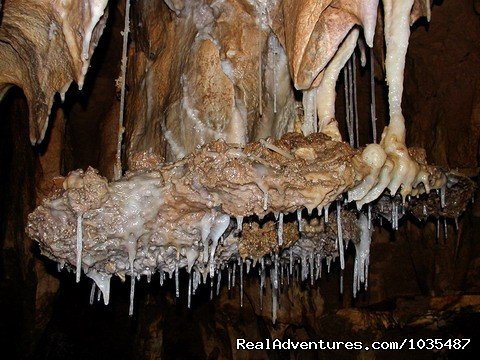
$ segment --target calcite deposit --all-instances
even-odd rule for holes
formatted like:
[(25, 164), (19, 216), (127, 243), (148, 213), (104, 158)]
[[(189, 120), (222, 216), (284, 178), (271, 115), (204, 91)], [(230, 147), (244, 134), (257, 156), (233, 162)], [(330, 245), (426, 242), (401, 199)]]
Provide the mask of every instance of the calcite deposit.
[[(345, 267), (345, 252), (350, 242), (356, 247), (354, 292), (366, 283), (373, 223), (386, 218), (396, 230), (403, 215), (410, 212), (417, 216), (457, 217), (474, 191), (472, 183), (461, 175), (428, 164), (422, 150), (407, 148), (405, 120), (402, 109), (405, 62), (411, 26), (420, 16), (431, 17), (429, 0), (299, 0), (159, 1), (154, 1), (126, 2), (122, 68), (118, 83), (121, 96), (118, 127), (112, 130), (118, 140), (115, 169), (116, 181), (110, 182), (93, 169), (73, 171), (65, 177), (63, 184), (30, 215), (27, 233), (40, 244), (43, 254), (76, 271), (77, 282), (83, 271), (94, 280), (108, 302), (110, 277), (131, 278), (131, 312), (136, 278), (158, 272), (175, 278), (178, 290), (179, 270), (185, 268), (189, 274), (189, 298), (201, 281), (220, 282), (222, 270), (227, 268), (229, 284), (235, 283), (236, 266), (242, 278), (244, 267), (258, 264), (262, 289), (265, 285), (266, 268), (272, 284), (272, 307), (275, 320), (279, 280), (283, 275), (313, 280), (321, 275), (322, 263), (339, 259), (341, 272)], [(54, 94), (64, 95), (73, 80), (82, 87), (92, 54), (105, 26), (107, 0), (69, 1), (48, 0), (23, 2), (5, 0), (0, 31), (0, 98), (12, 84), (23, 89), (30, 106), (30, 137), (33, 144), (43, 139)], [(373, 50), (367, 60), (366, 47), (374, 47), (374, 37), (385, 39), (385, 59), (377, 59), (384, 67), (388, 88), (389, 122), (376, 144), (375, 97), (371, 99), (374, 140), (360, 147), (356, 78), (356, 48), (363, 66), (369, 60), (372, 85), (375, 70)], [(349, 146), (336, 111), (337, 87), (342, 72), (344, 79)]]

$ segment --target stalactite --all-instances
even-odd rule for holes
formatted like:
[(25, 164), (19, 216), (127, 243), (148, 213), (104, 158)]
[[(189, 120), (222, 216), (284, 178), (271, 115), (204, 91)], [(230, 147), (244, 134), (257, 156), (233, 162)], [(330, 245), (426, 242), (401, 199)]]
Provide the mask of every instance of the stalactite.
[(360, 147), (359, 128), (358, 104), (357, 83), (357, 72), (356, 59), (356, 55), (355, 50), (352, 55), (352, 60), (351, 58), (352, 63), (353, 81), (353, 110), (354, 114), (355, 134), (355, 147)]
[(376, 104), (375, 81), (375, 63), (374, 52), (373, 48), (370, 48), (370, 88), (371, 104), (370, 108), (371, 112), (371, 119), (372, 133), (373, 143), (377, 143), (377, 138), (376, 119), (377, 121), (376, 114)]
[(343, 231), (342, 228), (341, 208), (341, 204), (338, 200), (337, 203), (337, 233), (337, 241), (340, 259), (340, 266), (342, 270), (345, 268), (344, 251)]
[(348, 65), (346, 66), (345, 66), (343, 70), (344, 78), (344, 92), (345, 100), (346, 126), (348, 134), (349, 140), (350, 145), (353, 146), (353, 137), (351, 124), (350, 109), (349, 83), (349, 69)]
[(123, 35), (122, 60), (121, 65), (121, 69), (120, 82), (121, 86), (120, 105), (119, 113), (118, 134), (117, 147), (116, 158), (116, 162), (114, 168), (114, 176), (115, 180), (121, 179), (122, 171), (122, 161), (121, 157), (122, 151), (122, 146), (124, 127), (125, 94), (126, 82), (127, 61), (128, 61), (127, 53), (128, 49), (128, 43), (130, 27), (130, 0), (125, 0), (125, 15)]
[(76, 283), (80, 282), (82, 267), (82, 258), (83, 236), (83, 215), (78, 213), (77, 217), (76, 238)]
[[(348, 69), (348, 94), (349, 100), (348, 104), (349, 118), (349, 141), (351, 146), (355, 148), (355, 134), (354, 130), (355, 126), (354, 101), (353, 78), (353, 67), (352, 65), (353, 59), (351, 56), (347, 63)], [(352, 55), (353, 55), (353, 50)]]

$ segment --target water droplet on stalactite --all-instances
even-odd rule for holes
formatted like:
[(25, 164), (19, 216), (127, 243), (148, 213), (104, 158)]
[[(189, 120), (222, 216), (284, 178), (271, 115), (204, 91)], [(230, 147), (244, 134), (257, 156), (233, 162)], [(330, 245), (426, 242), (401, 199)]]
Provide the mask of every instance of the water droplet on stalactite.
[(130, 279), (131, 279), (130, 297), (129, 312), (129, 316), (133, 316), (134, 304), (135, 284), (136, 279), (132, 271), (131, 275)]
[(239, 264), (240, 283), (240, 307), (243, 307), (243, 269), (244, 265), (243, 259), (240, 259)]
[(242, 231), (243, 223), (243, 216), (238, 216), (236, 217), (237, 225), (237, 230), (238, 232)]
[(175, 288), (176, 298), (179, 298), (180, 294), (179, 283), (179, 270), (178, 261), (177, 259), (175, 266)]
[(89, 301), (90, 305), (92, 305), (94, 301), (94, 298), (96, 287), (95, 281), (92, 281), (92, 285), (90, 294), (90, 298)]
[(344, 247), (343, 234), (341, 216), (341, 206), (340, 202), (337, 201), (337, 243), (339, 251), (340, 260), (340, 264), (342, 271), (345, 267), (344, 256)]
[(299, 232), (302, 232), (302, 209), (299, 209), (295, 212), (297, 213), (298, 229)]
[(428, 214), (426, 204), (424, 204), (423, 207), (423, 214), (424, 216), (428, 216)]
[(277, 232), (278, 240), (278, 245), (283, 245), (283, 222), (284, 214), (280, 212), (279, 216)]
[(191, 304), (192, 286), (192, 274), (190, 271), (188, 281), (188, 295), (187, 306), (190, 310)]
[(76, 240), (76, 280), (77, 284), (80, 281), (81, 273), (82, 255), (83, 231), (82, 227), (83, 223), (83, 216), (84, 215), (81, 214), (77, 215)]

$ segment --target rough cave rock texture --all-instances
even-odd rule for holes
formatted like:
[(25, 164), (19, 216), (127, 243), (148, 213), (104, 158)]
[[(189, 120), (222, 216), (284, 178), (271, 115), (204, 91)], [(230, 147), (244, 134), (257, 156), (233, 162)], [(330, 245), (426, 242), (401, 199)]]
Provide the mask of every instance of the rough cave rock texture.
[[(385, 128), (380, 144), (370, 144), (358, 156), (339, 161), (333, 160), (354, 151), (344, 146), (335, 115), (336, 84), (340, 72), (354, 52), (360, 35), (357, 25), (363, 26), (365, 42), (372, 47), (377, 19), (378, 1), (282, 2), (230, 2), (142, 3), (135, 8), (134, 22), (140, 28), (135, 34), (130, 61), (130, 89), (127, 110), (127, 157), (131, 171), (140, 170), (140, 176), (130, 173), (125, 186), (131, 190), (138, 184), (139, 192), (147, 191), (158, 199), (158, 208), (141, 195), (116, 196), (115, 187), (122, 188), (121, 181), (109, 187), (90, 173), (72, 173), (64, 182), (65, 192), (31, 218), (30, 235), (45, 245), (52, 241), (51, 232), (59, 232), (52, 242), (65, 242), (69, 250), (64, 252), (58, 244), (46, 251), (52, 256), (58, 256), (72, 266), (75, 253), (78, 282), (83, 260), (83, 221), (88, 211), (102, 212), (120, 202), (120, 208), (111, 212), (124, 214), (123, 220), (93, 221), (99, 229), (110, 229), (116, 247), (126, 248), (121, 275), (129, 262), (132, 276), (140, 239), (149, 237), (144, 230), (158, 220), (178, 232), (197, 232), (196, 238), (185, 239), (183, 235), (166, 236), (156, 245), (165, 246), (172, 242), (192, 247), (202, 241), (204, 262), (208, 260), (209, 240), (212, 246), (211, 263), (219, 239), (229, 226), (229, 220), (207, 219), (211, 211), (237, 217), (238, 231), (242, 230), (242, 217), (255, 215), (261, 218), (271, 211), (279, 215), (278, 241), (282, 246), (283, 214), (298, 211), (300, 224), (303, 206), (310, 212), (317, 207), (319, 214), (342, 194), (348, 192), (348, 200), (357, 202), (357, 209), (375, 200), (388, 188), (394, 197), (399, 189), (403, 198), (442, 188), (442, 207), (446, 181), (445, 174), (426, 164), (426, 158), (408, 150), (405, 143), (405, 126), (401, 108), (404, 64), (411, 23), (420, 15), (429, 15), (428, 6), (410, 1), (385, 0), (383, 4), (386, 46), (386, 74), (389, 85), (390, 125)], [(260, 136), (278, 138), (287, 130), (297, 129), (295, 89), (303, 89), (303, 115), (300, 120), (303, 135), (319, 132), (323, 136), (303, 144), (302, 136), (286, 137), (278, 144), (263, 140), (250, 146), (263, 150), (251, 152), (244, 144)], [(162, 158), (174, 160), (172, 175), (161, 172), (153, 175), (160, 183), (150, 190), (142, 178), (142, 162), (152, 162), (161, 168)], [(174, 209), (174, 201), (184, 212), (180, 225), (172, 218), (163, 219), (163, 202), (170, 186), (177, 192), (183, 190), (199, 194), (199, 199), (175, 195), (167, 206)], [(241, 148), (210, 149), (209, 143), (220, 139)], [(195, 254), (183, 253), (191, 270), (193, 264), (199, 265), (199, 250)], [(395, 203), (390, 219), (397, 229), (398, 209)], [(343, 243), (339, 227), (338, 234), (339, 250), (343, 270)], [(202, 172), (218, 178), (208, 185), (201, 178)], [(319, 172), (308, 168), (313, 162), (323, 167), (323, 160), (327, 166)], [(129, 221), (139, 224), (134, 230), (120, 224)], [(147, 239), (145, 254), (157, 260), (158, 255), (148, 253), (150, 246)], [(168, 83), (157, 78), (166, 73), (172, 77)], [(146, 267), (152, 271), (159, 267), (156, 260)], [(290, 110), (277, 119), (278, 108)], [(270, 155), (270, 150), (284, 160), (280, 163)], [(174, 178), (191, 179), (181, 186)], [(100, 230), (93, 241), (103, 243)], [(73, 211), (75, 222), (65, 214), (69, 209)], [(57, 227), (58, 213), (62, 214), (62, 226)], [(85, 265), (96, 267), (96, 260), (88, 260)], [(157, 143), (165, 140), (166, 148), (160, 149)], [(102, 273), (118, 273), (115, 264), (113, 269)], [(285, 124), (280, 130), (269, 124)], [(94, 271), (105, 270), (108, 265), (104, 264)], [(157, 53), (155, 45), (167, 50)], [(242, 166), (243, 158), (248, 159), (248, 166)], [(303, 174), (302, 165), (307, 165), (308, 172)], [(279, 87), (279, 78), (288, 85)], [(76, 238), (71, 247), (67, 238)], [(202, 160), (206, 153), (211, 164)], [(196, 213), (195, 204), (204, 208)], [(145, 170), (155, 170), (151, 163)], [(194, 150), (203, 145), (201, 153)], [(228, 160), (222, 161), (223, 151)]]
[[(288, 33), (283, 17), (285, 11), (291, 11), (299, 30), (304, 12), (318, 5), (344, 16), (353, 24), (371, 25), (371, 20), (359, 7), (350, 11), (338, 10), (338, 2), (277, 1), (267, 11), (268, 26), (258, 24), (258, 3), (251, 1), (216, 2), (217, 9), (209, 2), (157, 1), (138, 1), (132, 9), (132, 35), (129, 58), (126, 128), (126, 157), (130, 170), (152, 149), (154, 162), (161, 157), (172, 160), (192, 152), (198, 146), (218, 138), (236, 142), (249, 142), (269, 136), (279, 137), (285, 132), (300, 129), (303, 119), (301, 97), (291, 84), (291, 76), (302, 63), (313, 64), (318, 59), (309, 57), (316, 49), (299, 53), (294, 65), (290, 59), (287, 39), (297, 39), (296, 47), (306, 47), (311, 35), (301, 36), (302, 32)], [(232, 357), (235, 338), (247, 334), (254, 339), (281, 337), (314, 340), (320, 336), (338, 339), (338, 335), (347, 333), (356, 341), (359, 336), (381, 338), (402, 319), (402, 325), (427, 324), (433, 329), (464, 307), (478, 312), (478, 301), (473, 297), (430, 298), (431, 294), (441, 295), (477, 291), (480, 268), (478, 240), (478, 207), (477, 203), (460, 221), (458, 232), (451, 226), (446, 227), (447, 241), (435, 240), (435, 225), (410, 222), (393, 235), (375, 228), (368, 291), (355, 301), (351, 300), (351, 287), (346, 286), (342, 302), (338, 302), (338, 277), (332, 274), (333, 281), (323, 281), (313, 289), (292, 285), (281, 292), (277, 326), (271, 326), (271, 302), (260, 303), (257, 281), (245, 281), (244, 290), (247, 300), (241, 313), (238, 299), (225, 291), (211, 304), (202, 306), (194, 316), (201, 336), (196, 355)], [(470, 0), (448, 1), (435, 9), (427, 32), (423, 25), (413, 31), (407, 58), (404, 107), (409, 145), (424, 147), (433, 162), (452, 168), (478, 166), (479, 103), (477, 71), (480, 57), (478, 49), (478, 17)], [(0, 59), (2, 94), (12, 82), (25, 90), (31, 114), (41, 114), (34, 122), (33, 140), (40, 138), (53, 93), (72, 79), (81, 83), (82, 56), (69, 54), (61, 32), (54, 38), (60, 45), (45, 52), (45, 41), (32, 41), (22, 45), (22, 57), (11, 50), (13, 44), (29, 38), (28, 26), (17, 26), (24, 34), (13, 38), (2, 26), (17, 23), (11, 9), (20, 10), (12, 0), (5, 0), (3, 8), (0, 45), (7, 55)], [(45, 294), (56, 291), (55, 278), (39, 266), (32, 268), (27, 239), (20, 234), (33, 203), (18, 176), (11, 174), (13, 179), (4, 189), (14, 210), (1, 213), (9, 219), (2, 257), (20, 260), (12, 263), (10, 277), (26, 287), (7, 284), (19, 300), (30, 295), (28, 304), (16, 303), (31, 328), (43, 329), (52, 301)], [(158, 356), (179, 343), (162, 329), (184, 335), (183, 321), (191, 324), (191, 314), (173, 315), (175, 296), (144, 294), (138, 305), (138, 326), (134, 335), (136, 350), (129, 348), (130, 336), (117, 343), (118, 352), (129, 351), (136, 356)], [(13, 143), (17, 156), (11, 161), (22, 165), (34, 179), (34, 156), (23, 148), (24, 141), (15, 137)], [(388, 124), (383, 94), (386, 89), (377, 85), (379, 123)], [(29, 58), (36, 53), (46, 70), (53, 63), (59, 74), (47, 78)], [(430, 13), (427, 2), (414, 1), (411, 20)], [(332, 20), (327, 17), (305, 25), (312, 34)], [(63, 144), (48, 145), (52, 161), (58, 161)], [(118, 129), (113, 125), (106, 129), (102, 140), (115, 139)], [(347, 260), (344, 282), (350, 284), (353, 264)], [(370, 98), (359, 89), (359, 106), (369, 106)], [(55, 344), (57, 319), (45, 336)], [(52, 17), (37, 27), (43, 39), (48, 38), (46, 27)], [(382, 52), (383, 38), (375, 36), (376, 55)], [(70, 305), (79, 298), (70, 298), (63, 292), (58, 299)], [(439, 196), (432, 195), (427, 205), (438, 209)], [(122, 321), (128, 304), (114, 310)], [(19, 64), (14, 71), (4, 63), (5, 59)], [(277, 234), (272, 220), (268, 233), (273, 239)], [(419, 216), (423, 215), (422, 203), (414, 205)], [(42, 11), (56, 13), (55, 7), (43, 6)], [(31, 313), (45, 318), (38, 322), (32, 321)], [(63, 317), (73, 320), (69, 306)], [(67, 59), (50, 62), (44, 59), (58, 51), (51, 59)], [(301, 76), (314, 76), (304, 67)], [(45, 177), (59, 175), (55, 171), (43, 173)], [(38, 92), (38, 84), (45, 84), (47, 90)], [(114, 165), (104, 158), (105, 169)], [(120, 321), (114, 327), (121, 330), (124, 324)], [(47, 168), (49, 160), (45, 158), (41, 166)], [(378, 56), (377, 65), (383, 63), (383, 56)], [(19, 110), (10, 120), (18, 120)], [(86, 29), (79, 25), (77, 35)], [(350, 309), (354, 304), (365, 309)], [(423, 316), (433, 312), (439, 317)], [(78, 18), (73, 11), (68, 18)], [(377, 28), (384, 26), (377, 18)], [(81, 314), (91, 316), (90, 309)], [(418, 294), (426, 297), (412, 300)], [(31, 11), (32, 19), (39, 13)], [(263, 351), (258, 357), (268, 357)]]
[(30, 141), (34, 144), (43, 140), (48, 124), (48, 120), (55, 95), (58, 91), (63, 98), (73, 80), (82, 88), (91, 57), (104, 28), (107, 16), (104, 11), (109, 0), (91, 0), (85, 1), (65, 0), (33, 0), (25, 1), (5, 0), (3, 5), (0, 29), (0, 100), (12, 84), (22, 89), (28, 101), (30, 118)]

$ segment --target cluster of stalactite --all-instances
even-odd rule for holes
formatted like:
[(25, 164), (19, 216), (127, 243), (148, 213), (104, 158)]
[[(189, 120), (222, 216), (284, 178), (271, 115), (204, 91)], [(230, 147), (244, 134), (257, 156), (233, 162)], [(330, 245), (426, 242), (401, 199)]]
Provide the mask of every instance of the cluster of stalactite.
[(128, 274), (131, 280), (131, 312), (133, 308), (135, 279), (143, 275), (149, 279), (158, 270), (162, 283), (166, 275), (175, 279), (178, 297), (179, 293), (179, 270), (184, 269), (190, 274), (188, 300), (202, 282), (220, 287), (222, 272), (227, 272), (229, 288), (234, 285), (237, 271), (242, 287), (244, 269), (248, 273), (250, 268), (257, 266), (263, 289), (267, 270), (272, 285), (273, 319), (277, 310), (277, 291), (284, 278), (315, 279), (321, 276), (323, 263), (329, 269), (332, 261), (339, 260), (341, 271), (345, 266), (345, 251), (350, 241), (356, 249), (354, 284), (354, 293), (367, 281), (372, 225), (386, 219), (395, 231), (406, 212), (423, 219), (430, 216), (454, 220), (461, 214), (473, 194), (474, 184), (467, 178), (431, 167), (431, 179), (445, 177), (449, 181), (437, 191), (407, 199), (387, 194), (359, 209), (348, 201), (348, 197), (343, 195), (369, 169), (361, 160), (361, 154), (344, 143), (334, 141), (322, 134), (303, 135), (290, 133), (278, 140), (269, 139), (244, 146), (230, 145), (222, 141), (210, 143), (178, 162), (166, 164), (154, 160), (148, 154), (121, 180), (109, 183), (93, 169), (73, 172), (63, 181), (63, 189), (59, 189), (29, 216), (28, 235), (39, 241), (44, 254), (70, 269), (75, 269), (78, 282), (82, 271), (96, 283), (108, 304), (110, 278), (115, 274), (124, 280)]
[[(29, 217), (28, 235), (39, 242), (44, 254), (75, 272), (79, 282), (83, 270), (102, 292), (108, 304), (110, 277), (131, 278), (131, 309), (132, 313), (136, 278), (159, 272), (162, 282), (166, 275), (175, 278), (178, 293), (179, 270), (184, 269), (189, 273), (188, 299), (202, 282), (220, 285), (223, 271), (230, 287), (255, 265), (259, 271), (261, 288), (265, 287), (267, 271), (272, 286), (273, 316), (275, 320), (279, 285), (291, 277), (313, 280), (322, 274), (322, 264), (338, 260), (343, 271), (345, 249), (351, 241), (356, 248), (354, 293), (367, 281), (372, 224), (387, 220), (395, 231), (406, 212), (423, 219), (429, 216), (455, 220), (473, 195), (473, 183), (460, 174), (428, 165), (424, 151), (407, 147), (402, 104), (405, 61), (411, 24), (421, 16), (430, 17), (429, 0), (382, 0), (380, 9), (379, 0), (318, 0), (144, 1), (133, 5), (131, 48), (129, 53), (130, 1), (125, 1), (125, 22), (121, 72), (118, 83), (121, 96), (120, 116), (115, 136), (118, 140), (114, 182), (109, 182), (92, 169), (74, 171), (63, 179), (63, 188), (55, 190)], [(60, 92), (62, 98), (73, 80), (81, 87), (93, 52), (105, 25), (107, 0), (63, 1), (27, 1), (5, 0), (0, 31), (0, 98), (12, 84), (22, 88), (30, 106), (30, 137), (33, 144), (44, 139), (54, 94)], [(373, 49), (375, 35), (385, 41), (385, 70), (388, 87), (389, 123), (377, 140)], [(364, 66), (370, 61), (372, 143), (361, 147), (358, 131), (357, 62)], [(346, 125), (349, 143), (344, 143), (335, 111), (336, 86), (342, 70), (345, 85)], [(302, 92), (301, 100), (296, 99), (295, 92)]]

